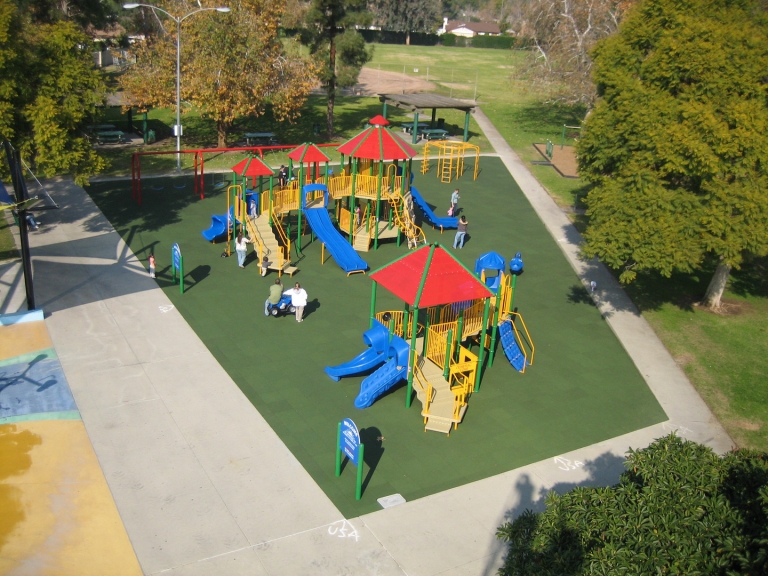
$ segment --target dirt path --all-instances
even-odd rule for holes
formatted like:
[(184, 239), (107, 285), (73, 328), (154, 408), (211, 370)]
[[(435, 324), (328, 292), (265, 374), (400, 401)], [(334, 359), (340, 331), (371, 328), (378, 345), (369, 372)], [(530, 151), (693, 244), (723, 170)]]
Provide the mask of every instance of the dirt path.
[[(395, 94), (429, 92), (436, 89), (436, 84), (396, 72), (387, 71), (363, 67), (361, 71), (356, 85), (352, 88), (342, 90), (342, 95), (347, 96), (353, 95), (360, 96), (374, 96), (378, 94)], [(312, 91), (319, 94), (325, 92), (321, 86)]]

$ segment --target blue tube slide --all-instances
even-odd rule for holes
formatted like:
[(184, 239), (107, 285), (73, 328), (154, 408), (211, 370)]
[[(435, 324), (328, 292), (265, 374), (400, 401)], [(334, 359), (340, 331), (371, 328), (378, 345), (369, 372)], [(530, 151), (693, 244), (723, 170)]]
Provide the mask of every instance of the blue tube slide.
[(388, 356), (384, 353), (388, 350), (389, 344), (389, 333), (387, 328), (375, 319), (373, 327), (363, 333), (362, 338), (369, 348), (348, 362), (335, 366), (327, 366), (324, 370), (329, 377), (337, 382), (341, 377), (355, 375), (366, 371), (376, 367), (385, 362)]
[[(202, 235), (207, 241), (211, 242), (227, 234), (228, 222), (227, 213), (220, 215), (212, 215), (211, 219), (212, 221), (209, 229), (202, 231)], [(230, 210), (230, 221), (234, 219), (234, 206)]]
[(362, 409), (370, 407), (377, 399), (403, 379), (407, 378), (410, 345), (399, 336), (392, 336), (387, 354), (390, 358), (381, 368), (363, 380), (359, 393), (354, 402), (355, 407)]

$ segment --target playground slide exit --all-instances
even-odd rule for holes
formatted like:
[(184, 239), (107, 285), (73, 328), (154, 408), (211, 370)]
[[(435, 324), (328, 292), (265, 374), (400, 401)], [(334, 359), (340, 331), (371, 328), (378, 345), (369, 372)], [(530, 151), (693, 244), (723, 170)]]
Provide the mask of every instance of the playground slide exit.
[(426, 220), (435, 226), (441, 227), (445, 229), (454, 229), (458, 228), (458, 217), (438, 217), (420, 194), (418, 190), (412, 185), (410, 189), (413, 198), (415, 202), (420, 208), (424, 214)]
[(324, 243), (336, 262), (346, 273), (364, 271), (368, 269), (368, 265), (357, 253), (331, 222), (329, 214), (325, 207), (309, 208), (304, 211), (308, 223), (320, 241)]

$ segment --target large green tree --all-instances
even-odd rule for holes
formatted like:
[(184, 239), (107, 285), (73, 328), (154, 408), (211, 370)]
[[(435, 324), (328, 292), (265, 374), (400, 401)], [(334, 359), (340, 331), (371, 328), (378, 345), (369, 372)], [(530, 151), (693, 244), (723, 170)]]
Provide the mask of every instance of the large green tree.
[(103, 101), (104, 86), (100, 74), (93, 66), (89, 39), (75, 22), (64, 20), (55, 20), (49, 23), (36, 21), (34, 13), (9, 0), (0, 0), (0, 138), (7, 139), (22, 153), (22, 157), (38, 172), (46, 177), (69, 172), (78, 183), (84, 183), (90, 175), (102, 169), (105, 163), (96, 153), (82, 133), (83, 125), (93, 118), (97, 105)]
[[(182, 21), (181, 90), (182, 101), (196, 107), (202, 116), (215, 120), (219, 147), (226, 147), (228, 134), (237, 117), (263, 115), (270, 104), (273, 115), (280, 120), (291, 120), (298, 115), (316, 79), (316, 69), (312, 62), (295, 55), (288, 55), (277, 36), (277, 25), (284, 6), (279, 0), (241, 0), (224, 3), (232, 9), (229, 15), (207, 10)], [(152, 106), (174, 107), (176, 95), (176, 24), (158, 11), (157, 18), (163, 27), (160, 34), (138, 48), (137, 63), (120, 79), (129, 104), (141, 108)], [(197, 9), (182, 2), (171, 1), (157, 4), (178, 18)], [(155, 17), (149, 9), (145, 9), (148, 17)]]
[(434, 33), (442, 21), (442, 5), (440, 0), (377, 0), (375, 6), (376, 22), (385, 30), (406, 32), (406, 45), (410, 45), (410, 32), (417, 32)]
[(720, 457), (708, 448), (672, 435), (658, 440), (647, 448), (629, 453), (620, 482), (612, 487), (597, 488), (577, 487), (562, 495), (549, 493), (544, 513), (525, 512), (516, 519), (500, 527), (496, 535), (510, 545), (504, 566), (499, 572), (502, 576), (561, 576), (623, 574), (648, 575), (670, 574), (719, 576), (734, 575), (762, 575), (768, 573), (768, 454), (742, 450)]
[(312, 0), (307, 17), (307, 25), (312, 51), (322, 63), (320, 75), (327, 93), (326, 121), (328, 139), (333, 137), (333, 116), (337, 87), (352, 86), (356, 82), (360, 69), (372, 56), (371, 50), (367, 49), (362, 38), (355, 30), (355, 25), (367, 25), (371, 19), (365, 0)]
[(594, 51), (595, 73), (599, 99), (587, 121), (578, 148), (580, 174), (594, 186), (586, 198), (589, 220), (583, 251), (586, 256), (596, 256), (614, 269), (623, 269), (620, 279), (628, 283), (641, 270), (657, 270), (668, 277), (674, 270), (690, 272), (713, 260), (717, 267), (703, 301), (708, 307), (718, 307), (731, 268), (739, 266), (747, 254), (762, 255), (768, 254), (768, 82), (768, 27), (764, 11), (750, 0), (644, 0), (631, 13), (616, 35), (601, 42)]

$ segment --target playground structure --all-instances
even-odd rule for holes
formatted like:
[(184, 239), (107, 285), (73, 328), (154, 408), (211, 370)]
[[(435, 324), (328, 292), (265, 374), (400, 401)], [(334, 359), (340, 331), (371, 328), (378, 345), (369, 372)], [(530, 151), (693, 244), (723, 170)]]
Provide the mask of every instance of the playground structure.
[[(370, 274), (373, 281), (369, 330), (362, 336), (369, 348), (349, 362), (324, 370), (334, 380), (380, 367), (363, 381), (355, 406), (361, 408), (368, 407), (382, 394), (402, 380), (407, 380), (406, 407), (410, 407), (414, 389), (421, 404), (425, 429), (448, 434), (463, 420), (471, 393), (479, 391), (486, 352), (490, 368), (499, 334), (507, 341), (510, 352), (523, 358), (523, 367), (533, 364), (534, 346), (521, 315), (512, 309), (514, 284), (510, 275), (500, 270), (497, 291), (492, 291), (448, 252), (435, 243), (408, 253)], [(379, 283), (405, 302), (404, 310), (376, 311), (376, 293)], [(472, 351), (473, 343), (480, 348), (477, 354)], [(386, 326), (388, 339), (382, 335)]]
[(454, 177), (458, 179), (465, 173), (465, 160), (467, 151), (474, 152), (473, 180), (477, 180), (479, 169), (480, 150), (478, 146), (465, 142), (449, 141), (428, 142), (424, 148), (421, 169), (421, 174), (425, 174), (431, 169), (431, 160), (437, 153), (437, 177), (444, 183), (451, 183)]

